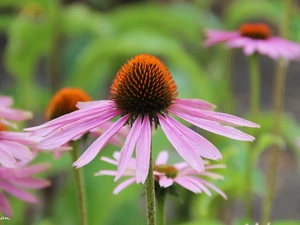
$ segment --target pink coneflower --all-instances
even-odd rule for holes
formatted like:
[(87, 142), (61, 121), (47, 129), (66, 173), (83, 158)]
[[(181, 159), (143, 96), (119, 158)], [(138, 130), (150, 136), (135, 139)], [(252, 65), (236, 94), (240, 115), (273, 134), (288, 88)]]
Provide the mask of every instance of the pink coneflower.
[(220, 123), (235, 126), (259, 127), (259, 125), (231, 115), (212, 111), (213, 105), (202, 100), (177, 98), (177, 88), (166, 66), (156, 57), (149, 55), (137, 55), (126, 63), (117, 74), (111, 86), (110, 93), (110, 100), (77, 103), (78, 110), (69, 114), (65, 115), (39, 126), (25, 129), (35, 135), (44, 137), (43, 141), (36, 144), (40, 148), (55, 148), (64, 144), (73, 138), (97, 127), (115, 117), (121, 116), (109, 129), (95, 141), (73, 165), (80, 168), (90, 162), (109, 141), (124, 125), (129, 124), (131, 129), (121, 150), (119, 165), (116, 179), (119, 179), (124, 172), (136, 147), (136, 154), (137, 182), (144, 182), (148, 173), (151, 143), (151, 128), (161, 126), (165, 134), (182, 158), (190, 164), (196, 171), (204, 171), (204, 164), (200, 156), (210, 159), (217, 160), (222, 157), (216, 147), (197, 133), (183, 125), (169, 115), (171, 113), (201, 128), (217, 134), (238, 140), (253, 141), (253, 137), (229, 126), (224, 126)]
[(5, 96), (0, 96), (0, 123), (1, 123), (6, 126), (10, 126), (16, 128), (16, 126), (15, 124), (10, 122), (11, 121), (23, 121), (32, 118), (32, 116), (31, 112), (20, 110), (15, 109), (11, 108), (12, 103), (13, 105), (13, 100), (11, 97)]
[(261, 54), (266, 55), (274, 59), (283, 58), (289, 60), (295, 60), (300, 58), (300, 45), (296, 43), (289, 41), (279, 37), (273, 37), (270, 28), (265, 24), (260, 23), (258, 24), (245, 24), (241, 25), (238, 31), (231, 31), (216, 30), (210, 29), (206, 31), (207, 38), (204, 43), (205, 47), (209, 47), (219, 43), (225, 42), (228, 48), (242, 48), (246, 55), (251, 55), (257, 52)]
[(8, 200), (7, 201), (6, 194), (14, 195), (13, 196), (25, 202), (32, 203), (36, 203), (37, 201), (36, 197), (22, 189), (24, 188), (29, 189), (40, 189), (46, 187), (50, 185), (49, 181), (32, 177), (34, 175), (40, 173), (49, 169), (49, 164), (40, 164), (38, 165), (31, 165), (29, 166), (25, 165), (21, 167), (17, 168), (8, 168), (0, 166), (0, 210), (8, 217), (12, 217), (12, 210)]
[[(212, 184), (205, 180), (206, 176), (215, 180), (224, 179), (223, 176), (210, 171), (214, 169), (225, 168), (225, 165), (211, 165), (205, 160), (204, 172), (199, 172), (192, 168), (185, 162), (177, 163), (173, 165), (167, 164), (168, 158), (168, 151), (161, 151), (157, 157), (154, 167), (154, 178), (161, 188), (166, 188), (171, 186), (175, 183), (197, 194), (203, 192), (210, 196), (211, 196), (211, 193), (208, 188), (209, 188), (215, 191), (223, 197), (227, 199), (226, 195), (222, 191)], [(117, 194), (124, 189), (130, 185), (136, 182), (136, 159), (131, 158), (127, 168), (124, 173), (123, 176), (128, 178), (117, 186), (112, 193)], [(105, 157), (101, 157), (101, 161), (102, 160), (109, 163), (113, 165), (118, 165), (120, 158), (119, 152), (115, 152), (112, 159)], [(111, 170), (101, 170), (94, 175), (96, 176), (105, 175), (116, 176), (118, 171)]]

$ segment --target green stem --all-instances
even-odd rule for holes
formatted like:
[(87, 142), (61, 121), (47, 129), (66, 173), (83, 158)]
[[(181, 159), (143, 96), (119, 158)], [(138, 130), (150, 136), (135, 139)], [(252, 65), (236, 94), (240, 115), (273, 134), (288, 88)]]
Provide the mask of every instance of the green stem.
[(147, 216), (147, 224), (150, 225), (156, 225), (155, 210), (155, 199), (154, 180), (154, 171), (152, 155), (152, 148), (151, 146), (150, 152), (150, 156), (149, 169), (148, 176), (145, 183), (145, 192), (146, 198)]
[(156, 196), (156, 215), (157, 225), (165, 225), (166, 223), (166, 200), (167, 192), (165, 191), (158, 196)]
[[(282, 111), (284, 98), (285, 84), (286, 80), (287, 64), (286, 60), (280, 59), (277, 64), (276, 77), (274, 90), (275, 90), (274, 96), (274, 100), (273, 113), (274, 114), (273, 121), (273, 133), (275, 136), (279, 136), (281, 132), (281, 127), (280, 129)], [(279, 157), (280, 147), (275, 144), (271, 150), (271, 158), (268, 172), (267, 176), (268, 180), (266, 192), (265, 197), (263, 201), (263, 206), (262, 219), (261, 224), (266, 224), (270, 221), (273, 204), (274, 192), (276, 184), (276, 181)], [(280, 33), (282, 37), (286, 37), (288, 32), (289, 17), (293, 8), (293, 0), (285, 0), (285, 15), (282, 21), (281, 26)]]
[[(259, 69), (258, 56), (257, 54), (253, 54), (253, 55), (249, 57), (249, 67), (251, 83), (251, 120), (254, 122), (258, 122), (259, 115), (260, 99), (260, 76)], [(252, 199), (253, 181), (254, 159), (253, 143), (251, 143), (248, 150), (247, 161), (246, 165), (245, 188), (246, 193), (245, 198), (245, 214), (247, 219), (251, 219), (252, 217)], [(254, 136), (255, 132), (253, 129), (250, 133)]]
[[(80, 225), (87, 225), (87, 216), (86, 197), (85, 191), (84, 180), (82, 171), (81, 167), (80, 169), (73, 168), (75, 180), (75, 182), (77, 189), (77, 194), (79, 210), (80, 220)], [(71, 143), (73, 150), (71, 150), (72, 158), (74, 163), (78, 158), (79, 156), (79, 141), (72, 141)]]

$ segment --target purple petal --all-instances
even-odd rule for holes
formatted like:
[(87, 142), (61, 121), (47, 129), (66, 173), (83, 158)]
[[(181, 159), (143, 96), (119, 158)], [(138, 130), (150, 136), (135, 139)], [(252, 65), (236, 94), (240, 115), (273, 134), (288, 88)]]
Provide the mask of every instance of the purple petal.
[(165, 176), (160, 176), (159, 179), (159, 185), (162, 187), (166, 188), (172, 185), (173, 185), (174, 182), (172, 178), (169, 178)]
[(171, 123), (182, 133), (186, 135), (185, 136), (188, 141), (193, 148), (199, 155), (209, 159), (216, 160), (218, 160), (222, 158), (222, 156), (218, 149), (212, 144), (207, 140), (197, 133), (189, 128), (188, 128), (177, 121), (170, 116), (168, 118)]
[(95, 173), (94, 172), (94, 176), (99, 176), (103, 175), (116, 176), (117, 172), (118, 171), (108, 170), (100, 170), (99, 172)]
[(117, 194), (124, 189), (135, 182), (136, 180), (136, 178), (134, 177), (132, 178), (130, 178), (126, 180), (121, 183), (114, 189), (113, 194), (117, 195), (115, 194)]
[(97, 108), (101, 105), (114, 104), (111, 100), (99, 100), (97, 101), (81, 102), (77, 102), (76, 107), (79, 109)]
[(33, 139), (30, 134), (31, 133), (21, 132), (15, 132), (5, 131), (1, 131), (0, 134), (0, 139), (5, 140), (17, 142), (21, 144), (28, 145), (33, 141)]
[(201, 193), (201, 189), (198, 187), (193, 183), (186, 179), (184, 178), (186, 177), (176, 177), (174, 180), (174, 182), (178, 183), (178, 184), (187, 189), (197, 194), (200, 193)]
[(227, 198), (226, 194), (212, 184), (200, 178), (197, 179), (201, 180), (201, 182), (210, 188), (215, 191), (219, 194), (225, 199), (227, 199)]
[(14, 142), (10, 141), (6, 141), (2, 140), (0, 142), (0, 148), (6, 149), (7, 153), (8, 152), (14, 157), (20, 160), (28, 161), (29, 160), (32, 158), (32, 154), (29, 149), (25, 146), (21, 144)]
[(103, 156), (102, 158), (101, 156), (101, 160), (110, 164), (115, 165), (117, 166), (118, 164), (119, 163), (115, 160), (113, 160), (107, 157)]
[(197, 186), (209, 196), (211, 196), (211, 193), (208, 188), (204, 186), (201, 182), (201, 180), (200, 180), (196, 177), (189, 176), (185, 176), (184, 178), (189, 181), (193, 183)]
[(8, 201), (2, 192), (0, 192), (0, 211), (4, 213), (7, 217), (11, 218), (12, 216), (12, 212), (11, 207)]
[(27, 166), (22, 168), (15, 171), (16, 176), (21, 177), (28, 177), (33, 175), (36, 174), (49, 170), (50, 166), (50, 164), (44, 163), (42, 164), (38, 164), (30, 166)]
[(27, 111), (17, 110), (18, 109), (4, 108), (0, 108), (0, 117), (2, 117), (9, 120), (18, 121), (22, 121), (33, 118), (32, 117), (32, 113)]
[(11, 106), (13, 103), (13, 98), (8, 96), (0, 96), (0, 107), (2, 108)]
[(50, 186), (50, 182), (48, 180), (32, 178), (31, 177), (28, 177), (24, 178), (19, 178), (10, 180), (11, 183), (18, 186), (26, 188), (35, 189), (39, 189), (44, 188)]
[(150, 151), (151, 145), (151, 128), (149, 119), (147, 115), (145, 115), (142, 122), (141, 127), (140, 134), (137, 140), (136, 147), (136, 177), (137, 183), (144, 183), (146, 179), (148, 174), (150, 158), (150, 154), (151, 150)]
[(249, 135), (234, 128), (233, 127), (223, 126), (216, 122), (202, 119), (187, 115), (178, 111), (172, 110), (172, 113), (177, 116), (181, 118), (194, 125), (206, 130), (232, 139), (244, 141), (253, 141), (255, 138), (250, 135)]
[(133, 124), (132, 128), (129, 133), (123, 146), (120, 153), (120, 158), (119, 162), (118, 171), (116, 178), (115, 177), (114, 181), (117, 181), (122, 175), (126, 169), (131, 158), (134, 150), (135, 145), (140, 134), (140, 133), (142, 126), (142, 117), (140, 114)]
[(8, 153), (5, 149), (0, 146), (0, 163), (5, 167), (11, 168), (15, 168), (17, 166), (17, 162), (16, 161), (12, 156), (12, 155)]
[(216, 106), (206, 101), (198, 99), (176, 99), (174, 103), (174, 105), (181, 105), (196, 108), (204, 110), (212, 110), (217, 107)]
[(181, 170), (189, 166), (189, 164), (185, 162), (182, 162), (174, 164), (175, 165), (173, 166), (179, 170)]
[(158, 115), (159, 121), (162, 128), (165, 134), (171, 143), (175, 148), (181, 157), (186, 161), (194, 168), (198, 171), (202, 171), (204, 170), (204, 166), (203, 162), (199, 156), (198, 155), (195, 149), (190, 145), (189, 140), (186, 139), (186, 135), (179, 131), (176, 126), (174, 126), (170, 120), (170, 116), (166, 115), (165, 116), (166, 118), (160, 115)]
[(109, 141), (111, 137), (115, 135), (118, 131), (125, 123), (128, 120), (129, 116), (130, 115), (124, 115), (126, 116), (122, 116), (118, 121), (114, 123), (114, 125), (109, 129), (94, 142), (82, 155), (77, 161), (73, 163), (73, 166), (76, 166), (77, 168), (81, 167), (85, 165), (95, 158), (96, 156), (100, 151)]
[(168, 159), (168, 151), (161, 151), (158, 155), (155, 162), (155, 165), (163, 165), (167, 163)]
[(36, 203), (37, 201), (37, 200), (34, 196), (27, 192), (8, 183), (0, 182), (0, 188), (1, 188), (8, 193), (26, 202), (32, 203)]

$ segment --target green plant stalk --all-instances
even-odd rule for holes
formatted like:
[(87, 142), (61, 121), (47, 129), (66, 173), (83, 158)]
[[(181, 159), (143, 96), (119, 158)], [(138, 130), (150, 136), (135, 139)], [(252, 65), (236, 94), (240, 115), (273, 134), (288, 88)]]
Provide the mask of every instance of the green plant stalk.
[(167, 193), (165, 190), (163, 193), (156, 197), (156, 215), (157, 225), (165, 225), (166, 223), (166, 199)]
[(145, 191), (146, 199), (147, 217), (147, 224), (150, 225), (156, 225), (155, 208), (155, 198), (154, 181), (154, 177), (153, 172), (154, 174), (154, 169), (152, 155), (152, 146), (150, 149), (150, 158), (148, 175), (145, 184)]
[[(86, 198), (85, 187), (84, 183), (84, 179), (82, 171), (82, 170), (80, 167), (79, 169), (73, 168), (74, 175), (77, 192), (78, 203), (79, 209), (80, 225), (87, 225), (87, 215)], [(79, 156), (79, 141), (71, 141), (71, 145), (73, 149), (71, 151), (72, 159), (74, 163), (78, 158)]]
[[(281, 133), (281, 119), (284, 97), (285, 87), (287, 68), (287, 61), (283, 59), (280, 59), (277, 64), (276, 76), (275, 81), (274, 94), (274, 98), (273, 115), (274, 113), (273, 122), (273, 134), (278, 137)], [(280, 148), (278, 145), (274, 145), (271, 151), (271, 158), (269, 166), (268, 175), (268, 180), (266, 192), (263, 202), (262, 215), (261, 224), (266, 224), (270, 221), (273, 204), (274, 192), (276, 184), (277, 171), (279, 158)], [(280, 33), (283, 38), (287, 37), (288, 32), (288, 28), (290, 17), (293, 7), (293, 0), (285, 0), (285, 14), (280, 27)]]
[[(249, 67), (251, 83), (251, 119), (252, 121), (257, 123), (259, 118), (260, 100), (260, 77), (259, 68), (258, 55), (255, 53), (249, 57)], [(254, 158), (254, 144), (252, 143), (251, 142), (248, 151), (246, 166), (245, 187), (245, 193), (246, 191), (245, 200), (245, 214), (247, 219), (251, 219), (252, 217), (252, 202), (253, 182)], [(255, 129), (252, 129), (251, 132), (252, 135), (255, 136)]]

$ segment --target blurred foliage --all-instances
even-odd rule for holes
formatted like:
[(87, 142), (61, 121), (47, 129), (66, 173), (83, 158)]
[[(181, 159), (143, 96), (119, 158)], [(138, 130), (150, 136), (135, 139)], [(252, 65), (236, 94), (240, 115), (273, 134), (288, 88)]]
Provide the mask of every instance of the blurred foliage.
[[(107, 99), (109, 86), (116, 73), (125, 62), (136, 54), (145, 53), (156, 55), (165, 62), (178, 86), (179, 98), (200, 98), (218, 105), (218, 110), (236, 114), (236, 103), (231, 84), (231, 75), (232, 55), (222, 46), (205, 50), (202, 46), (205, 28), (235, 29), (245, 21), (264, 21), (270, 23), (276, 31), (283, 16), (282, 8), (283, 0), (256, 0), (250, 1), (242, 0), (222, 1), (202, 0), (186, 1), (142, 1), (137, 3), (123, 4), (119, 1), (104, 1), (90, 0), (85, 4), (76, 3), (64, 4), (57, 0), (0, 0), (0, 29), (7, 38), (4, 55), (5, 68), (12, 78), (13, 85), (5, 85), (7, 81), (1, 79), (1, 94), (13, 95), (19, 107), (34, 111), (36, 119), (30, 123), (36, 125), (43, 122), (42, 117), (45, 108), (54, 92), (63, 86), (75, 86), (83, 88), (95, 99)], [(170, 224), (191, 225), (222, 225), (227, 223), (223, 219), (223, 209), (233, 202), (241, 202), (245, 191), (245, 165), (246, 155), (249, 145), (200, 131), (202, 135), (209, 139), (223, 154), (222, 164), (226, 164), (228, 168), (217, 171), (226, 179), (213, 183), (227, 194), (229, 200), (225, 200), (215, 193), (210, 197), (201, 194), (195, 196), (185, 190), (180, 191), (180, 199), (189, 198), (189, 202), (172, 199), (172, 216), (168, 217)], [(49, 154), (41, 153), (36, 162), (50, 161), (53, 169), (44, 176), (60, 181), (52, 184), (51, 204), (43, 201), (47, 192), (38, 192), (43, 205), (29, 206), (14, 198), (9, 198), (15, 216), (9, 221), (0, 221), (10, 225), (28, 224), (41, 225), (64, 224), (78, 224), (78, 213), (71, 167), (71, 161), (67, 153), (57, 161)], [(136, 225), (145, 224), (143, 190), (142, 185), (132, 185), (116, 196), (111, 193), (116, 185), (111, 177), (94, 177), (93, 174), (101, 169), (109, 169), (110, 165), (100, 162), (98, 157), (83, 169), (86, 179), (89, 224), (105, 224), (110, 225), (129, 224)], [(267, 112), (262, 114), (260, 122), (261, 128), (256, 136), (255, 149), (257, 162), (261, 154), (274, 144), (279, 144), (282, 148), (291, 150), (299, 165), (300, 153), (295, 141), (300, 134), (300, 128), (295, 118), (285, 113), (282, 125), (282, 137), (272, 137), (272, 114)], [(170, 158), (175, 162), (182, 161), (173, 149), (160, 128), (154, 132), (153, 143), (154, 155), (165, 148), (171, 151)], [(296, 8), (291, 18), (291, 31), (289, 37), (293, 40), (300, 41), (300, 10)], [(257, 165), (254, 174), (254, 193), (258, 196), (262, 196), (266, 187), (262, 172)], [(179, 216), (182, 209), (188, 210), (190, 215), (184, 215), (189, 222), (183, 223)], [(109, 156), (117, 147), (109, 146), (99, 154)], [(233, 215), (232, 221), (237, 221), (236, 225), (245, 224), (241, 215)], [(277, 221), (271, 225), (296, 225), (300, 222)], [(47, 211), (38, 208), (46, 207)]]

